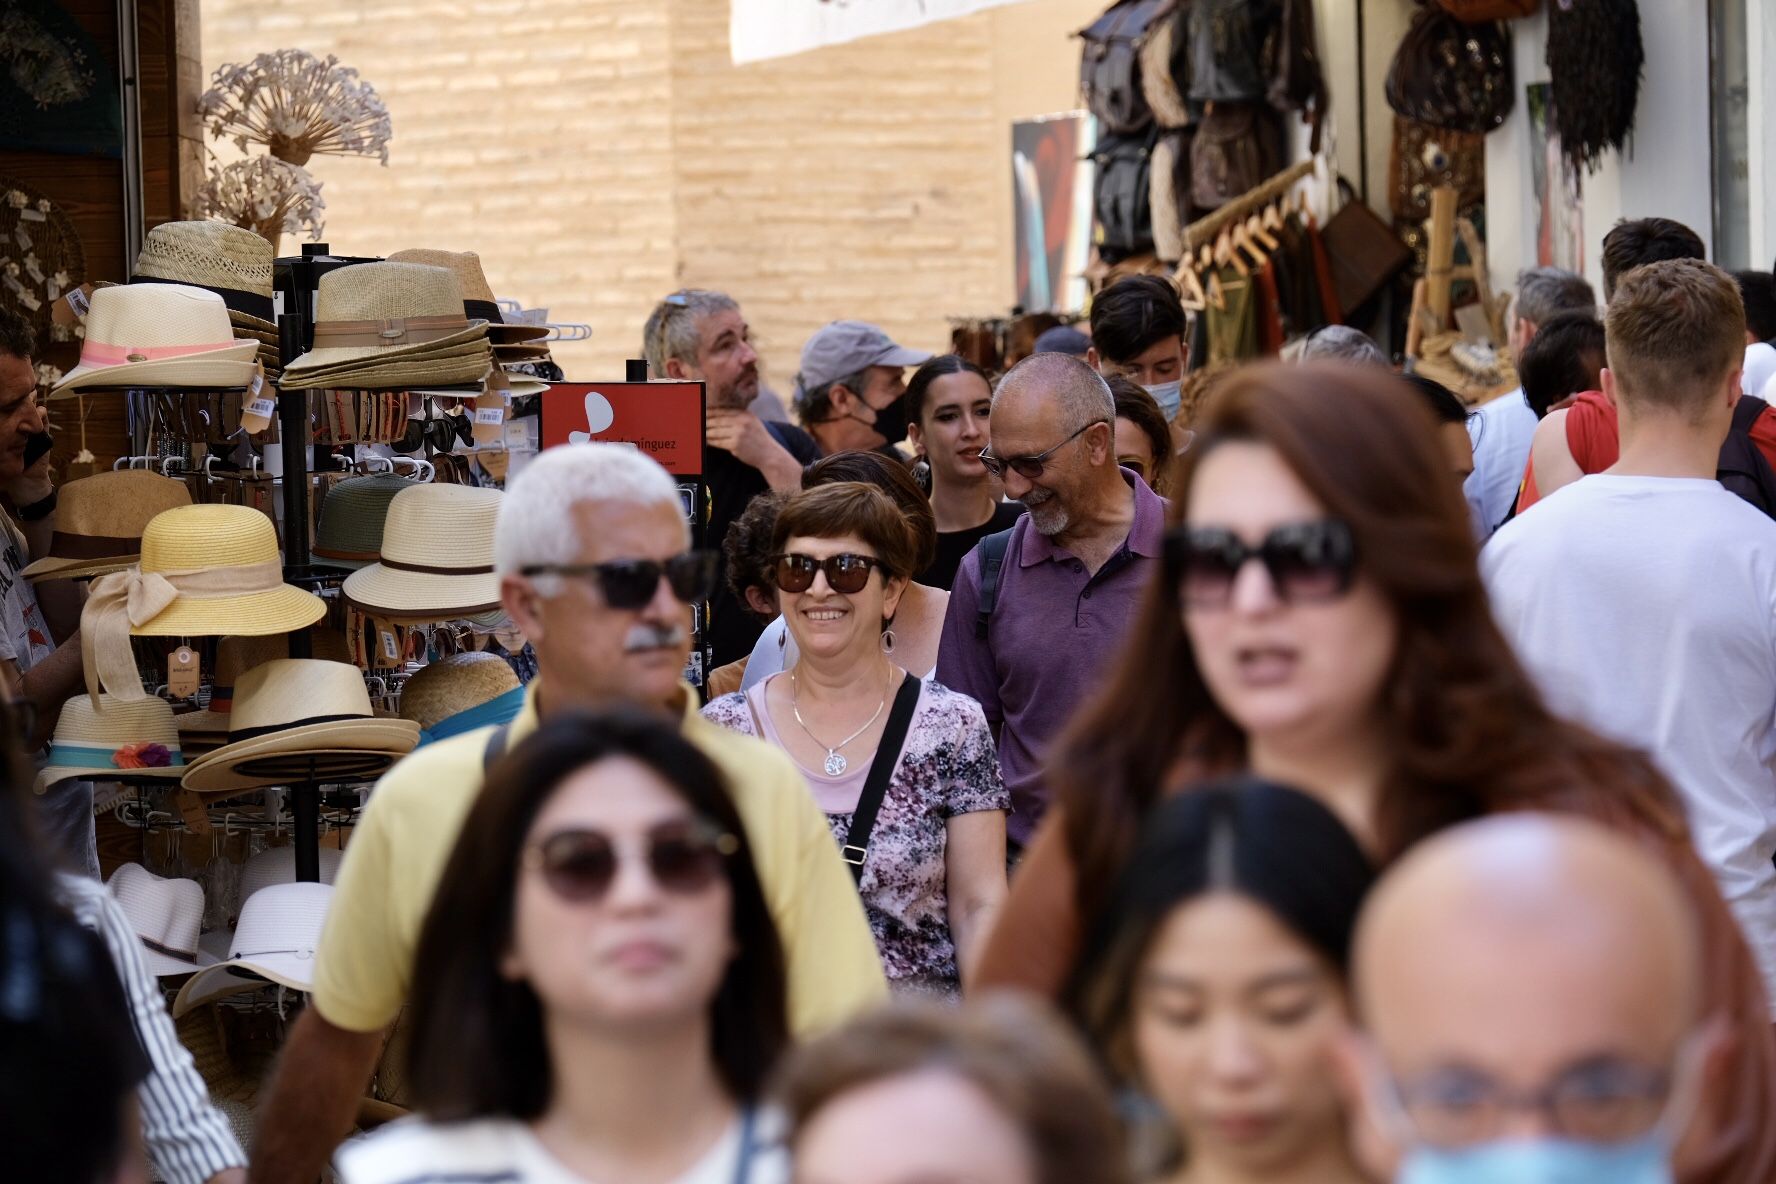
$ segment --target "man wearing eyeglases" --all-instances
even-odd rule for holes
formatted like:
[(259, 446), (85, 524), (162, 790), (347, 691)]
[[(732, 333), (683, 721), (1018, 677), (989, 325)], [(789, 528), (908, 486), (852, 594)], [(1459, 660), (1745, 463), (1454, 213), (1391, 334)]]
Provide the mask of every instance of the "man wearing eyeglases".
[(1166, 503), (1134, 474), (1116, 465), (1113, 397), (1104, 380), (1086, 362), (1061, 354), (1036, 354), (1015, 366), (1001, 381), (989, 417), (989, 445), (979, 460), (1002, 481), (1006, 495), (1028, 507), (1029, 513), (1003, 536), (989, 536), (963, 560), (948, 604), (936, 672), (939, 683), (979, 700), (997, 736), (1000, 766), (1014, 803), (1007, 831), (1014, 848), (1027, 843), (1048, 801), (1042, 775), (1044, 754), (1121, 644), (1138, 601), (1162, 554)]
[(557, 447), (538, 456), (507, 488), (496, 531), (494, 551), (504, 609), (536, 650), (539, 671), (518, 717), (504, 730), (483, 729), (429, 744), (393, 768), (373, 791), (343, 861), (315, 963), (312, 1003), (290, 1034), (259, 1130), (251, 1180), (309, 1184), (349, 1125), (388, 1027), (407, 999), (421, 926), (462, 824), (498, 751), (520, 742), (553, 713), (631, 704), (668, 714), (722, 771), (741, 818), (782, 944), (792, 1027), (801, 1035), (835, 1025), (886, 997), (885, 979), (861, 902), (828, 825), (795, 767), (780, 751), (704, 720), (681, 674), (688, 656), (692, 603), (706, 598), (715, 573), (712, 557), (693, 551), (676, 484), (655, 461), (625, 446), (593, 443)]
[(1355, 999), (1365, 1034), (1348, 1046), (1345, 1068), (1370, 1126), (1389, 1146), (1368, 1148), (1378, 1175), (1407, 1184), (1516, 1184), (1521, 1181), (1560, 1181), (1564, 1184), (1669, 1184), (1669, 1180), (1726, 1179), (1715, 1166), (1686, 1162), (1696, 1114), (1729, 1038), (1723, 1021), (1700, 1014), (1702, 962), (1698, 923), (1687, 896), (1665, 863), (1592, 822), (1549, 815), (1516, 814), (1464, 825), (1427, 840), (1395, 866), (1375, 889), (1360, 919), (1353, 956)]

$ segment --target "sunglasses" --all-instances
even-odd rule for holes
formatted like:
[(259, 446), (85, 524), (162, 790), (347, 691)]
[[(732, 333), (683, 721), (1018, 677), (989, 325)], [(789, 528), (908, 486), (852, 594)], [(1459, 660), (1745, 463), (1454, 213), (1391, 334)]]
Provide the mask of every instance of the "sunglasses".
[(1064, 440), (1041, 453), (1013, 458), (1001, 458), (993, 455), (987, 450), (983, 450), (978, 457), (981, 464), (995, 477), (1002, 477), (1008, 467), (1029, 481), (1042, 477), (1048, 457), (1080, 436), (1092, 427), (1109, 421), (1093, 420), (1074, 432)]
[(714, 588), (718, 558), (714, 551), (688, 551), (661, 562), (647, 559), (617, 560), (599, 564), (553, 565), (544, 564), (525, 566), (519, 570), (524, 576), (553, 575), (594, 579), (607, 605), (617, 610), (639, 610), (653, 599), (663, 575), (678, 599), (688, 604), (696, 604), (708, 599)]
[(1238, 575), (1248, 561), (1258, 559), (1264, 566), (1280, 599), (1289, 604), (1333, 601), (1349, 590), (1357, 556), (1349, 525), (1330, 519), (1280, 526), (1269, 532), (1258, 546), (1248, 546), (1231, 531), (1219, 528), (1173, 528), (1164, 538), (1164, 560), (1169, 577), (1176, 583), (1181, 602), (1189, 608), (1221, 608), (1229, 604)]
[(882, 566), (879, 559), (844, 552), (821, 560), (797, 552), (775, 556), (772, 573), (776, 587), (783, 592), (802, 593), (812, 586), (816, 571), (824, 572), (829, 585), (835, 592), (848, 595), (860, 592), (867, 584), (872, 570)]
[[(609, 836), (595, 830), (579, 829), (558, 832), (524, 849), (523, 866), (539, 872), (548, 888), (561, 900), (574, 904), (596, 903), (608, 895), (624, 859), (637, 857), (634, 852), (624, 852)], [(666, 892), (684, 897), (707, 890), (723, 876), (725, 860), (740, 850), (738, 838), (708, 823), (674, 823), (655, 828), (645, 840), (640, 855), (655, 883)]]

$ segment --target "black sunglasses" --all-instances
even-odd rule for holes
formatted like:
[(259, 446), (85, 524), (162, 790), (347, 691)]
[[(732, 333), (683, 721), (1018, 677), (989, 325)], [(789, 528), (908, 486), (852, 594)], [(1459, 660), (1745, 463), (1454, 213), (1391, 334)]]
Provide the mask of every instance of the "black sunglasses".
[(662, 577), (666, 578), (675, 596), (689, 605), (707, 600), (713, 591), (719, 557), (714, 551), (687, 551), (661, 562), (649, 559), (619, 560), (596, 564), (562, 565), (531, 565), (519, 569), (524, 576), (555, 575), (596, 579), (607, 606), (621, 610), (635, 610), (644, 607), (653, 599)]
[(790, 553), (774, 557), (772, 573), (776, 587), (784, 592), (802, 593), (812, 586), (816, 571), (823, 571), (830, 587), (836, 592), (848, 595), (858, 593), (867, 585), (871, 570), (882, 566), (880, 560), (871, 557), (845, 553), (818, 559), (804, 554)]
[(980, 462), (994, 477), (1003, 477), (1005, 470), (1010, 468), (1028, 480), (1035, 480), (1041, 477), (1044, 471), (1047, 458), (1097, 424), (1108, 422), (1104, 420), (1094, 420), (1084, 425), (1061, 442), (1038, 454), (1009, 458), (1001, 458), (993, 455), (986, 449), (977, 456)]
[[(608, 835), (588, 828), (560, 831), (525, 849), (524, 865), (540, 872), (551, 892), (568, 903), (594, 903), (602, 899), (614, 884), (624, 854)], [(740, 850), (738, 838), (708, 823), (668, 823), (651, 831), (644, 843), (642, 857), (659, 888), (676, 895), (693, 895), (707, 890), (723, 875), (725, 859)]]
[(1278, 596), (1287, 603), (1329, 602), (1349, 591), (1357, 554), (1350, 526), (1339, 520), (1327, 519), (1280, 526), (1269, 532), (1258, 546), (1248, 546), (1229, 529), (1177, 527), (1167, 532), (1164, 542), (1164, 563), (1184, 605), (1194, 608), (1222, 608), (1229, 603), (1238, 574), (1249, 560), (1258, 559), (1267, 570)]

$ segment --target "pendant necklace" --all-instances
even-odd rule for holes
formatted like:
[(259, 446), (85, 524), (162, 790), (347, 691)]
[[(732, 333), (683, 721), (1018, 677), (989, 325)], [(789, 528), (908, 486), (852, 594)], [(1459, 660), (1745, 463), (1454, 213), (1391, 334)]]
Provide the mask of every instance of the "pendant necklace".
[(790, 672), (792, 687), (792, 713), (796, 721), (810, 740), (827, 751), (822, 768), (827, 776), (834, 778), (842, 776), (848, 767), (848, 760), (838, 751), (866, 732), (877, 720), (886, 704), (887, 696), (886, 690), (875, 711), (864, 725), (836, 745), (829, 745), (814, 735), (800, 715), (798, 703), (798, 686), (793, 668)]

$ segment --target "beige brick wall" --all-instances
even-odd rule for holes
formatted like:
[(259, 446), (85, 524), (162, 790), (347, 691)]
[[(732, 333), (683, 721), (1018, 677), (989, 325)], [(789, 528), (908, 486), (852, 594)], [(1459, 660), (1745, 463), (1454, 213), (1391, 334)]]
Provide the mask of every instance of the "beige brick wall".
[(388, 168), (357, 159), (317, 158), (309, 167), (324, 182), (328, 241), (341, 253), (383, 254), (412, 245), (479, 251), (497, 292), (594, 326), (592, 342), (557, 347), (570, 377), (615, 377), (638, 348), (642, 321), (660, 294), (685, 284), (723, 288), (741, 300), (761, 342), (771, 383), (786, 391), (805, 336), (833, 317), (873, 319), (911, 345), (942, 348), (948, 314), (1002, 311), (1012, 299), (1009, 120), (1072, 106), (1078, 49), (1070, 36), (1104, 0), (1039, 0), (933, 26), (736, 69), (727, 59), (728, 0), (201, 0), (205, 70), (283, 46), (335, 54), (379, 88), (396, 129)]

